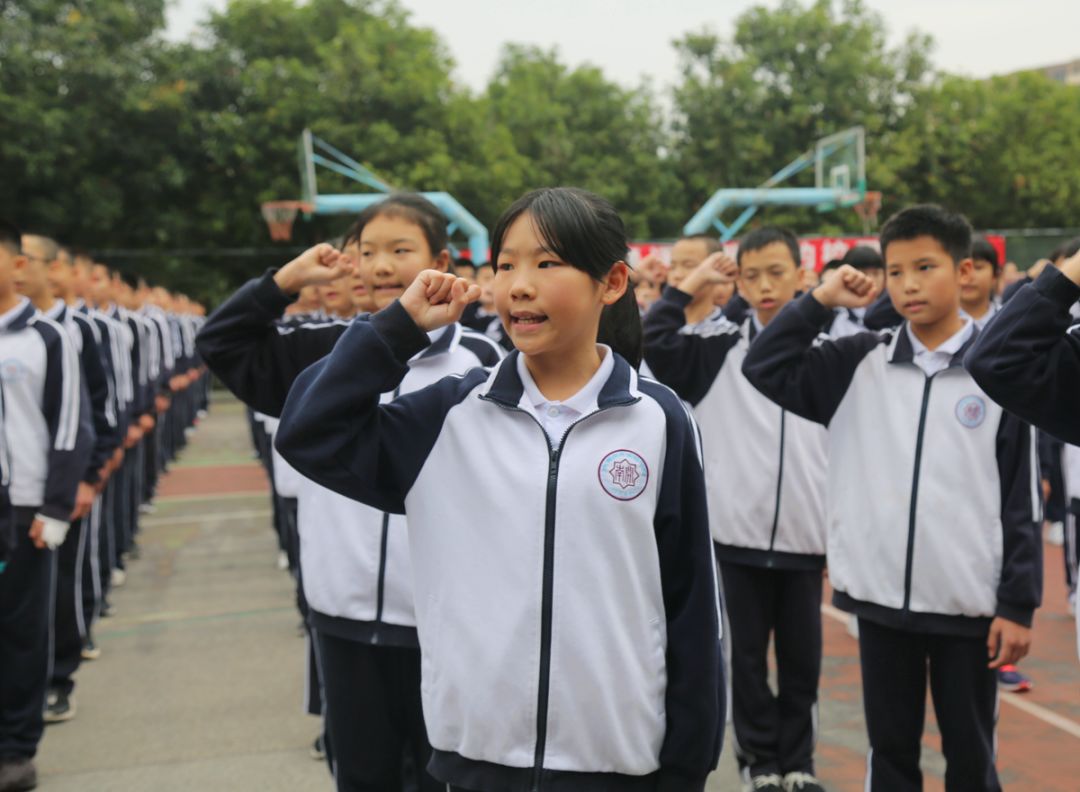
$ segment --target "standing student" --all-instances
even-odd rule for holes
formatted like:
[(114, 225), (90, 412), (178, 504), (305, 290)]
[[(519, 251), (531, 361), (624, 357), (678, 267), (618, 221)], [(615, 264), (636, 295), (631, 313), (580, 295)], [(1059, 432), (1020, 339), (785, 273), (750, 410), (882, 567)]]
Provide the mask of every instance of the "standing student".
[[(300, 374), (285, 406), (277, 444), (284, 457), (319, 484), (388, 512), (407, 515), (417, 623), (423, 655), (422, 696), (433, 753), (429, 773), (456, 788), (483, 792), (508, 789), (701, 790), (719, 755), (724, 714), (716, 582), (696, 429), (684, 406), (668, 388), (640, 377), (619, 351), (596, 344), (602, 320), (624, 326), (623, 339), (640, 338), (639, 314), (628, 282), (626, 231), (611, 204), (585, 191), (556, 187), (526, 194), (505, 212), (493, 231), (493, 304), (516, 349), (492, 371), (476, 369), (384, 403), (409, 373), (409, 362), (433, 343), (429, 335), (454, 322), (480, 290), (441, 271), (426, 271), (392, 304), (366, 322), (353, 322), (326, 359)], [(640, 352), (640, 342), (625, 347), (632, 358)], [(467, 498), (479, 481), (484, 497)]]
[[(763, 227), (748, 234), (739, 245), (737, 264), (718, 252), (668, 281), (673, 284), (645, 317), (645, 358), (656, 377), (691, 404), (701, 429), (712, 534), (726, 602), (739, 603), (726, 611), (730, 626), (733, 718), (736, 752), (754, 790), (821, 790), (814, 774), (817, 696), (822, 654), (821, 617), (822, 577), (825, 560), (825, 430), (775, 405), (747, 381), (740, 367), (756, 337), (795, 296), (801, 278), (797, 237), (785, 228)], [(690, 310), (703, 296), (710, 298), (717, 285), (737, 278), (739, 292), (750, 305), (750, 316), (739, 326), (723, 318), (705, 323)], [(774, 640), (779, 685), (776, 695), (769, 689), (769, 638)]]
[(961, 286), (961, 310), (973, 320), (976, 328), (981, 331), (1000, 308), (996, 298), (998, 282), (1000, 275), (1000, 263), (996, 249), (985, 239), (980, 237), (973, 240), (972, 249), (972, 267)]
[(53, 239), (39, 235), (24, 235), (22, 240), (27, 262), (19, 276), (19, 290), (45, 316), (65, 329), (79, 358), (81, 381), (81, 410), (92, 417), (95, 439), (93, 448), (77, 488), (75, 506), (70, 518), (73, 524), (57, 553), (57, 571), (53, 618), (52, 669), (45, 720), (49, 723), (70, 720), (75, 714), (73, 675), (80, 665), (83, 643), (87, 635), (82, 582), (83, 560), (90, 546), (90, 533), (99, 491), (105, 484), (109, 475), (107, 463), (120, 441), (115, 418), (108, 405), (108, 388), (99, 349), (100, 339), (95, 326), (87, 317), (70, 310), (66, 304), (55, 296), (50, 283), (50, 272), (65, 264), (59, 259), (60, 247)]
[(0, 225), (0, 354), (4, 404), (2, 431), (8, 444), (10, 469), (10, 499), (14, 508), (15, 545), (0, 580), (0, 789), (32, 789), (37, 781), (33, 760), (42, 734), (50, 660), (49, 631), (56, 548), (64, 542), (75, 500), (76, 490), (88, 460), (89, 444), (80, 441), (80, 381), (78, 360), (65, 329), (41, 315), (29, 300), (15, 293), (15, 276), (27, 265), (18, 231), (7, 223)]
[[(339, 789), (400, 789), (403, 753), (411, 754), (423, 790), (442, 788), (424, 771), (430, 751), (420, 704), (420, 654), (416, 633), (410, 555), (404, 518), (347, 499), (308, 480), (301, 483), (298, 498), (300, 576), (323, 675), (329, 748)], [(447, 270), (449, 258), (446, 216), (420, 195), (398, 193), (362, 213), (346, 236), (341, 259), (329, 245), (317, 246), (279, 270), (245, 286), (212, 315), (197, 340), (205, 360), (240, 398), (267, 415), (279, 415), (291, 384), (304, 368), (326, 356), (351, 324), (341, 320), (277, 324), (296, 291), (308, 283), (329, 283), (323, 295), (328, 311), (340, 310), (337, 284), (347, 281), (354, 261), (377, 311), (393, 303), (423, 270)], [(498, 362), (499, 348), (486, 338), (455, 325), (433, 334), (433, 344), (413, 361), (410, 374), (387, 399), (408, 393), (443, 377)]]
[(892, 333), (865, 333), (822, 343), (816, 337), (836, 307), (865, 305), (875, 297), (871, 279), (850, 267), (787, 308), (764, 330), (747, 354), (743, 369), (750, 381), (781, 406), (828, 427), (830, 460), (827, 486), (829, 572), (836, 606), (858, 616), (864, 706), (870, 744), (867, 789), (894, 792), (922, 789), (919, 759), (928, 677), (947, 764), (945, 782), (947, 789), (1000, 790), (996, 767), (997, 668), (1014, 663), (1029, 652), (1031, 619), (1041, 599), (1042, 575), (1038, 475), (1032, 429), (992, 402), (961, 365), (977, 331), (959, 309), (960, 287), (970, 272), (971, 229), (965, 218), (936, 206), (913, 206), (891, 217), (880, 232), (889, 294), (906, 323)]

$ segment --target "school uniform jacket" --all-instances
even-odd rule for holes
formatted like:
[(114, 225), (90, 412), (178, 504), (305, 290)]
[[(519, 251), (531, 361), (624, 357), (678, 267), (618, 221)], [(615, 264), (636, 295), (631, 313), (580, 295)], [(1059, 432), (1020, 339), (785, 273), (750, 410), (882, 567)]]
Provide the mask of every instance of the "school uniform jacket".
[[(404, 518), (349, 499), (310, 482), (304, 482), (298, 492), (301, 576), (315, 627), (331, 635), (372, 644), (412, 647), (418, 646), (413, 608), (412, 573)], [(267, 416), (279, 416), (290, 388), (301, 371), (327, 355), (352, 322), (336, 319), (282, 318), (285, 308), (294, 300), (277, 288), (272, 271), (242, 287), (210, 317), (195, 343), (208, 365), (241, 400)], [(501, 357), (496, 343), (455, 325), (440, 335), (437, 341), (419, 354), (407, 376), (386, 399), (421, 388), (449, 374), (461, 374), (473, 367), (494, 365)], [(367, 322), (367, 315), (354, 321)]]
[[(379, 510), (305, 479), (300, 483), (298, 500), (301, 576), (314, 627), (328, 634), (378, 645), (418, 647), (413, 589), (413, 571), (409, 550), (408, 523), (404, 516)], [(382, 394), (383, 404), (449, 376), (497, 363), (501, 355), (495, 343), (455, 325), (446, 328), (433, 343), (410, 361), (408, 373), (393, 392)]]
[(814, 344), (817, 333), (834, 315), (808, 294), (783, 310), (761, 334), (748, 353), (743, 368), (748, 379), (766, 395), (789, 410), (828, 427), (828, 561), (835, 605), (865, 618), (902, 629), (983, 637), (994, 615), (1028, 626), (1041, 598), (1041, 506), (1033, 429), (992, 402), (961, 366), (970, 338), (943, 371), (929, 377), (914, 362), (914, 351), (905, 325), (893, 332), (866, 333)]
[(80, 443), (80, 400), (80, 375), (78, 358), (66, 332), (61, 326), (39, 313), (29, 300), (24, 299), (8, 320), (0, 326), (0, 376), (3, 380), (4, 416), (3, 428), (9, 452), (10, 470), (10, 500), (14, 506), (35, 508), (44, 516), (67, 524), (74, 504), (76, 489), (83, 473), (90, 449), (89, 443)]
[(571, 426), (555, 449), (524, 397), (514, 352), (491, 372), (475, 369), (380, 405), (381, 394), (397, 389), (408, 372), (408, 362), (429, 340), (397, 302), (365, 322), (354, 322), (329, 357), (300, 375), (286, 405), (276, 444), (284, 457), (312, 480), (380, 510), (407, 514), (422, 658), (422, 696), (428, 734), (435, 751), (430, 768), (438, 779), (477, 790), (536, 789), (582, 790), (701, 789), (718, 757), (724, 713), (719, 645), (718, 597), (708, 529), (703, 477), (693, 420), (671, 390), (639, 376), (619, 357), (594, 410)]
[(966, 365), (977, 383), (996, 401), (1025, 420), (1068, 443), (1080, 446), (1080, 412), (1077, 407), (1080, 390), (1080, 327), (1070, 328), (1075, 323), (1069, 309), (1080, 299), (1080, 288), (1054, 267), (1047, 267), (1034, 283), (1016, 291), (987, 326), (967, 355)]
[(85, 410), (92, 418), (95, 439), (91, 453), (81, 481), (94, 485), (100, 481), (100, 470), (123, 440), (119, 435), (115, 412), (110, 403), (109, 388), (99, 348), (101, 340), (97, 327), (88, 317), (68, 307), (63, 301), (57, 300), (52, 308), (44, 314), (67, 330), (80, 362), (81, 392)]
[(708, 486), (710, 523), (719, 558), (726, 561), (770, 568), (821, 569), (825, 559), (825, 518), (826, 432), (819, 426), (781, 408), (757, 391), (742, 374), (741, 365), (757, 333), (753, 318), (749, 316), (739, 326), (722, 317), (687, 327), (684, 310), (692, 298), (678, 289), (667, 289), (644, 318), (646, 360), (656, 377), (692, 405), (703, 439), (705, 477)]

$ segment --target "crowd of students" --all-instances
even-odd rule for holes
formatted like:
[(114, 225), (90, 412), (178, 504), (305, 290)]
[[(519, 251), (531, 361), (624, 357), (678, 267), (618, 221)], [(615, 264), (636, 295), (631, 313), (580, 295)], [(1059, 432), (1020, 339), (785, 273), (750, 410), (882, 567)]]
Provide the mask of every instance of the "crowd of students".
[[(1080, 290), (1080, 240), (1059, 250), (1008, 289), (995, 248), (976, 238), (964, 216), (935, 206), (910, 206), (881, 228), (881, 252), (858, 246), (818, 275), (802, 268), (794, 234), (767, 226), (745, 235), (733, 259), (707, 235), (678, 240), (667, 264), (651, 258), (630, 269), (623, 221), (610, 203), (581, 189), (550, 188), (529, 192), (507, 209), (492, 231), (491, 263), (478, 267), (450, 256), (445, 217), (419, 194), (397, 193), (361, 213), (339, 244), (320, 244), (242, 287), (205, 320), (189, 300), (134, 283), (46, 238), (0, 232), (0, 353), (4, 498), (0, 600), (0, 790), (32, 788), (33, 754), (44, 722), (71, 718), (73, 668), (96, 655), (91, 629), (135, 549), (138, 515), (207, 399), (205, 364), (251, 409), (253, 439), (270, 475), (281, 565), (293, 573), (309, 654), (306, 707), (324, 721), (314, 752), (326, 757), (338, 790), (702, 790), (718, 759), (729, 714), (743, 782), (752, 790), (813, 792), (825, 576), (836, 606), (852, 615), (859, 642), (871, 790), (921, 790), (920, 749), (928, 684), (942, 737), (947, 789), (997, 790), (995, 726), (999, 683), (1030, 650), (1032, 618), (1041, 601), (1043, 502), (1056, 495), (1068, 516), (1066, 570), (1074, 599), (1080, 487), (1070, 490), (1080, 426), (1070, 399), (1080, 383), (1080, 332), (1070, 331)], [(769, 686), (769, 644), (776, 656), (776, 691)]]
[[(254, 431), (275, 484), (276, 524), (284, 560), (293, 569), (311, 651), (308, 710), (325, 718), (320, 741), (339, 790), (701, 790), (718, 759), (730, 699), (735, 751), (748, 789), (810, 792), (821, 788), (814, 769), (824, 575), (858, 634), (868, 739), (867, 789), (920, 790), (919, 755), (928, 682), (943, 738), (947, 789), (997, 790), (995, 726), (999, 683), (1015, 687), (1042, 592), (1042, 521), (1050, 465), (1032, 426), (1050, 401), (1061, 405), (1046, 429), (1065, 440), (1078, 440), (1066, 393), (1080, 372), (1044, 362), (1080, 353), (1067, 311), (1080, 296), (1080, 241), (1053, 254), (1036, 282), (1008, 288), (995, 248), (974, 236), (964, 217), (936, 206), (910, 206), (882, 226), (881, 251), (859, 246), (817, 275), (801, 267), (797, 239), (785, 229), (764, 227), (745, 235), (733, 260), (707, 235), (678, 240), (667, 264), (651, 258), (629, 269), (625, 228), (611, 204), (580, 189), (531, 191), (509, 207), (493, 229), (490, 264), (451, 260), (444, 217), (420, 195), (397, 194), (361, 213), (339, 245), (322, 244), (242, 287), (209, 318), (196, 343), (209, 367), (259, 416)], [(777, 692), (768, 685), (769, 642), (776, 653)]]
[(127, 564), (138, 558), (139, 514), (151, 509), (159, 478), (186, 443), (187, 433), (208, 405), (208, 379), (195, 351), (195, 337), (204, 320), (202, 306), (113, 270), (84, 253), (72, 251), (45, 235), (24, 233), (7, 222), (0, 224), (0, 791), (31, 790), (38, 783), (34, 759), (45, 726), (75, 717), (75, 674), (81, 663), (102, 657), (92, 635), (99, 620), (111, 616), (110, 590), (125, 585)]

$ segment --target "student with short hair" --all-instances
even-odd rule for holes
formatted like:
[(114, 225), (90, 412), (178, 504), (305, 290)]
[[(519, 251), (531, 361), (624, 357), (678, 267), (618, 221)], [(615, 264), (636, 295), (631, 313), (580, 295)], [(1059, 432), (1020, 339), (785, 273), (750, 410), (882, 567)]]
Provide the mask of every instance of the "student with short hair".
[[(785, 228), (763, 227), (748, 234), (739, 245), (737, 264), (719, 252), (679, 275), (645, 317), (645, 358), (655, 376), (691, 405), (702, 435), (710, 523), (730, 624), (733, 720), (736, 750), (747, 777), (756, 790), (813, 792), (822, 788), (814, 776), (816, 705), (822, 653), (821, 616), (822, 576), (825, 560), (824, 486), (827, 463), (824, 429), (773, 404), (747, 381), (740, 366), (759, 333), (793, 299), (802, 281), (797, 237)], [(691, 308), (720, 281), (735, 281), (750, 307), (750, 316), (739, 326), (724, 318), (694, 323)], [(779, 683), (777, 694), (769, 688), (769, 639), (774, 641)]]
[(890, 298), (906, 320), (898, 330), (820, 341), (817, 335), (837, 307), (866, 305), (876, 297), (871, 278), (851, 267), (786, 308), (763, 332), (747, 354), (743, 370), (750, 381), (777, 404), (828, 427), (830, 461), (827, 488), (829, 574), (836, 606), (858, 616), (864, 706), (870, 744), (867, 789), (899, 792), (922, 789), (919, 759), (928, 677), (946, 760), (947, 789), (1000, 790), (995, 766), (996, 668), (1019, 661), (1030, 649), (1030, 627), (1042, 590), (1040, 499), (1032, 429), (991, 401), (961, 365), (977, 331), (960, 312), (960, 287), (971, 268), (971, 228), (964, 217), (936, 206), (912, 206), (891, 217), (880, 232)]
[(982, 330), (998, 310), (999, 306), (996, 297), (998, 281), (1000, 274), (1000, 264), (997, 250), (989, 241), (982, 237), (978, 237), (973, 240), (972, 249), (972, 270), (961, 286), (961, 310), (972, 319), (977, 330)]
[(120, 442), (116, 417), (109, 403), (108, 386), (100, 352), (100, 335), (94, 323), (86, 316), (70, 310), (64, 302), (56, 297), (50, 284), (50, 274), (66, 264), (61, 260), (59, 245), (47, 236), (27, 234), (21, 238), (28, 263), (23, 269), (19, 290), (45, 316), (65, 328), (79, 357), (81, 380), (81, 409), (92, 418), (95, 437), (94, 446), (77, 488), (75, 507), (71, 515), (72, 527), (57, 552), (55, 604), (53, 621), (52, 668), (45, 719), (48, 724), (69, 720), (76, 714), (73, 675), (79, 668), (83, 646), (89, 632), (86, 616), (82, 576), (84, 556), (90, 551), (95, 507), (100, 508), (99, 493), (111, 475), (107, 463)]
[(14, 510), (15, 544), (0, 580), (0, 788), (31, 789), (37, 782), (33, 760), (42, 734), (48, 676), (53, 554), (66, 537), (79, 483), (89, 457), (92, 438), (89, 416), (81, 416), (79, 360), (64, 328), (40, 314), (30, 301), (16, 292), (15, 283), (28, 262), (21, 249), (21, 237), (16, 227), (0, 222), (0, 354), (4, 401), (3, 432), (8, 443), (10, 470), (9, 494)]
[[(695, 425), (674, 392), (641, 377), (617, 350), (598, 344), (603, 313), (610, 309), (641, 336), (637, 307), (628, 289), (626, 228), (612, 206), (598, 196), (571, 188), (549, 188), (523, 195), (499, 219), (493, 232), (493, 302), (517, 350), (492, 370), (474, 369), (389, 401), (415, 358), (433, 343), (429, 334), (453, 323), (481, 290), (444, 272), (425, 270), (401, 296), (367, 322), (354, 322), (328, 357), (299, 375), (283, 413), (276, 446), (289, 462), (319, 484), (388, 512), (406, 515), (423, 667), (421, 692), (434, 753), (428, 771), (453, 789), (493, 792), (511, 789), (702, 790), (719, 754), (724, 714), (716, 583)], [(469, 498), (479, 481), (486, 482), (484, 498)]]

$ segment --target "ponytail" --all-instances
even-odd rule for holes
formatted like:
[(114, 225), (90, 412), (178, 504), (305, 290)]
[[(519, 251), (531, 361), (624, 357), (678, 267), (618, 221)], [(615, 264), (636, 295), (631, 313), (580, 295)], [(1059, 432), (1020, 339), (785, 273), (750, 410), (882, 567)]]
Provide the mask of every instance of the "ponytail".
[(625, 293), (614, 303), (604, 308), (601, 315), (597, 342), (610, 346), (614, 351), (625, 359), (636, 369), (640, 367), (644, 352), (643, 329), (640, 311), (638, 306), (632, 281), (628, 281)]

